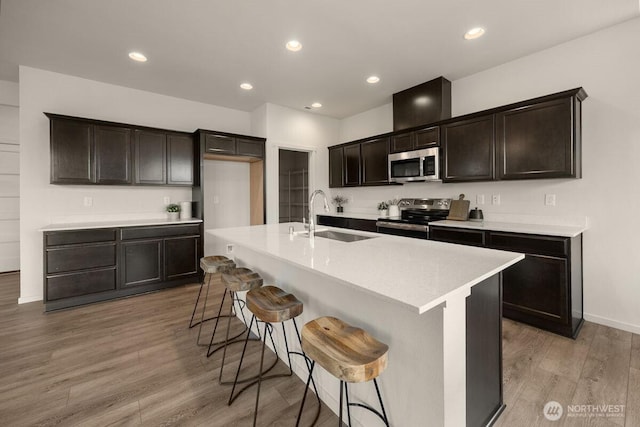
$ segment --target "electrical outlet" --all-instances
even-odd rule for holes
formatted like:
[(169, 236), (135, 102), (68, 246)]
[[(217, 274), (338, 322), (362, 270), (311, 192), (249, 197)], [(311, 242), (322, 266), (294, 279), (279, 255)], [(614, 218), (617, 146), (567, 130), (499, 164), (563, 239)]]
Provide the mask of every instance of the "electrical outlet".
[(477, 195), (476, 200), (476, 204), (480, 205), (484, 205), (485, 203), (485, 197), (482, 193), (482, 195)]
[(228, 244), (226, 247), (226, 253), (228, 254), (232, 254), (234, 248), (232, 244)]
[(501, 199), (500, 194), (493, 194), (492, 197), (492, 204), (495, 205), (500, 205), (501, 203)]
[(92, 197), (86, 196), (85, 198), (84, 196), (83, 203), (84, 207), (92, 207), (93, 203), (93, 201)]
[(163, 203), (166, 205), (168, 205), (172, 202), (171, 201), (169, 196), (165, 196), (163, 199)]
[(556, 195), (554, 194), (545, 194), (545, 205), (548, 206), (555, 206), (556, 204)]

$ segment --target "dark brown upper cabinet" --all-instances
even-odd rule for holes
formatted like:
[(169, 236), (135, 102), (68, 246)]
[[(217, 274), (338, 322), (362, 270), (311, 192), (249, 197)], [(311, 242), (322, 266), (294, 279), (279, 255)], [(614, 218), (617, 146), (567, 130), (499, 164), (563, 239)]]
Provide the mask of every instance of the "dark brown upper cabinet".
[(265, 148), (265, 139), (261, 138), (255, 138), (204, 130), (197, 130), (201, 142), (204, 146), (204, 154), (215, 155), (219, 155), (242, 156), (258, 158), (264, 158)]
[(329, 148), (329, 188), (339, 188), (344, 186), (344, 148), (341, 146), (337, 147), (333, 147)]
[(192, 135), (176, 134), (167, 134), (167, 151), (168, 169), (167, 184), (172, 185), (179, 185), (192, 186), (194, 181), (194, 147)]
[(496, 114), (497, 178), (506, 180), (511, 179), (561, 178), (581, 178), (580, 143), (580, 122), (581, 94), (574, 95), (504, 111)]
[(51, 184), (143, 185), (179, 185), (192, 186), (194, 181), (194, 146), (192, 134), (183, 133), (135, 126), (45, 113), (50, 120), (51, 162)]
[(132, 158), (131, 129), (127, 128), (111, 126), (94, 126), (96, 177), (95, 184), (132, 184)]
[(438, 126), (433, 126), (415, 131), (396, 134), (391, 136), (391, 140), (390, 153), (402, 152), (421, 149), (439, 145), (440, 139), (439, 140), (440, 131)]
[(345, 167), (344, 172), (344, 186), (359, 186), (361, 182), (361, 168), (360, 170), (361, 162), (360, 144), (352, 144), (344, 147), (344, 163)]
[(488, 115), (449, 123), (441, 126), (442, 149), (442, 163), (443, 167), (442, 176), (443, 182), (482, 181), (494, 179), (495, 144), (494, 115)]
[(158, 131), (135, 130), (135, 184), (159, 185), (166, 184), (167, 180), (167, 138), (166, 133)]
[(451, 117), (451, 82), (443, 77), (440, 77), (397, 93), (393, 94), (393, 115), (394, 131), (399, 131), (411, 128), (430, 124), (447, 119)]
[(64, 119), (50, 120), (51, 173), (50, 177), (51, 183), (70, 184), (91, 184), (95, 182), (95, 171), (93, 133), (94, 129), (92, 125), (88, 123)]
[(360, 143), (360, 151), (362, 170), (362, 185), (379, 185), (388, 183), (388, 165), (389, 143), (389, 137), (370, 140)]

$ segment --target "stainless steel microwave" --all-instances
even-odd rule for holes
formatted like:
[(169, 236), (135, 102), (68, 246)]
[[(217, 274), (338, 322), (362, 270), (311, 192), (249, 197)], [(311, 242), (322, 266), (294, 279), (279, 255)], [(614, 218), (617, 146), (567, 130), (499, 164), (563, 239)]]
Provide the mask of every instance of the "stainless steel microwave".
[(399, 153), (390, 154), (388, 157), (388, 164), (389, 182), (407, 182), (436, 181), (440, 179), (439, 168), (439, 147), (434, 147), (425, 149)]

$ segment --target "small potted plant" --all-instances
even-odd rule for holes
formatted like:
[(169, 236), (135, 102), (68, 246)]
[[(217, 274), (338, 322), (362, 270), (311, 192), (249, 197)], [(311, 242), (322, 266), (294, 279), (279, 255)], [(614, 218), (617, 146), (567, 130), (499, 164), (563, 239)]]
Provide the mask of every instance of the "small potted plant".
[(343, 212), (343, 204), (347, 203), (348, 199), (346, 197), (339, 195), (337, 195), (332, 198), (332, 202), (336, 205), (336, 210), (339, 214)]
[(168, 219), (171, 221), (176, 221), (179, 219), (180, 207), (178, 204), (169, 204), (166, 208), (166, 210), (168, 214)]
[(379, 216), (382, 217), (387, 217), (388, 215), (388, 206), (387, 202), (383, 201), (378, 204), (378, 208)]
[(399, 200), (397, 199), (392, 199), (394, 200), (390, 200), (387, 202), (388, 206), (388, 213), (389, 217), (399, 217), (400, 213), (398, 203), (399, 205)]

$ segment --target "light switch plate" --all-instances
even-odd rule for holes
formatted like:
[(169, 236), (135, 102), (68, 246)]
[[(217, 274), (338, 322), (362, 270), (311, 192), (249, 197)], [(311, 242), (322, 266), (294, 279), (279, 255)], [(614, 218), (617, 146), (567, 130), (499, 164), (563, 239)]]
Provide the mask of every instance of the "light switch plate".
[(169, 196), (165, 196), (163, 199), (163, 201), (165, 205), (169, 205), (171, 203), (170, 198)]
[(485, 203), (485, 197), (482, 193), (481, 195), (477, 195), (476, 200), (476, 204), (480, 205), (484, 205)]
[(545, 205), (548, 206), (555, 206), (556, 204), (556, 195), (554, 194), (545, 194)]
[(92, 207), (93, 203), (93, 201), (92, 197), (86, 196), (85, 196), (83, 200), (83, 203), (84, 207)]
[(495, 205), (500, 205), (501, 203), (501, 198), (500, 194), (493, 194), (492, 197), (492, 204)]

